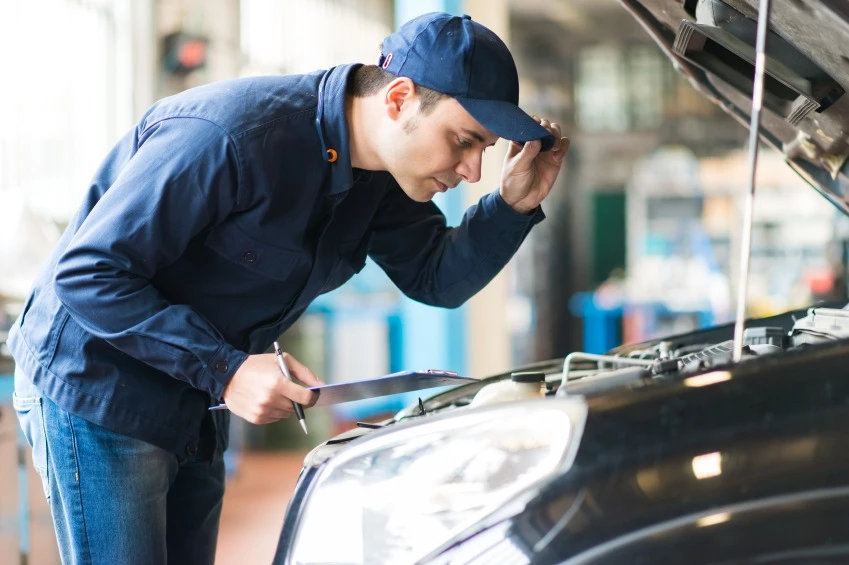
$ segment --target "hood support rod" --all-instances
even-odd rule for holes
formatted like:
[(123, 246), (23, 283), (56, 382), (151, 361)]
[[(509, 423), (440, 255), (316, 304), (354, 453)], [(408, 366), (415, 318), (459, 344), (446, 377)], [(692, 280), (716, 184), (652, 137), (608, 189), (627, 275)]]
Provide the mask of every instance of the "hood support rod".
[(766, 63), (766, 43), (768, 28), (770, 0), (760, 0), (759, 6), (755, 56), (755, 71), (748, 145), (748, 166), (749, 170), (748, 189), (745, 199), (739, 275), (738, 283), (736, 316), (734, 333), (733, 362), (739, 362), (742, 358), (742, 353), (746, 312), (748, 283), (754, 206), (755, 182), (759, 144), (759, 136), (764, 87), (764, 78)]

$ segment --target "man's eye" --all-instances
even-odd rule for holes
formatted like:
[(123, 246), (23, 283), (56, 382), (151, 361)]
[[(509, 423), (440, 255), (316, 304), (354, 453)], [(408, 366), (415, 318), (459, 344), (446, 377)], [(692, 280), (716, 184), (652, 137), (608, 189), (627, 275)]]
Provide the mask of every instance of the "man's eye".
[(472, 143), (466, 139), (458, 138), (458, 144), (460, 147), (467, 148), (472, 146)]

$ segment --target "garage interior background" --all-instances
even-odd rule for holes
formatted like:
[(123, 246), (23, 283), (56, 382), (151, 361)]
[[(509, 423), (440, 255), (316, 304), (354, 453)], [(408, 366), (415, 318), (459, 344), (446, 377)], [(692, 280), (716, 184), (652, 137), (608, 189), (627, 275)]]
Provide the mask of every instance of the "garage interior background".
[[(468, 14), (496, 31), (510, 46), (520, 70), (522, 105), (529, 112), (557, 119), (573, 143), (566, 166), (544, 208), (547, 215), (505, 271), (467, 305), (451, 312), (426, 307), (403, 298), (371, 262), (356, 279), (318, 301), (281, 343), (330, 383), (406, 369), (441, 368), (480, 378), (523, 363), (560, 356), (577, 349), (598, 353), (618, 344), (730, 320), (733, 308), (740, 197), (745, 189), (745, 129), (694, 92), (615, 0), (41, 0), (0, 3), (0, 61), (6, 80), (0, 92), (0, 476), (0, 558), (1, 562), (58, 563), (46, 508), (27, 472), (10, 403), (12, 363), (1, 346), (39, 266), (75, 210), (97, 163), (154, 100), (196, 85), (237, 76), (306, 72), (345, 62), (374, 62), (382, 38), (405, 20), (433, 9)], [(760, 157), (750, 287), (750, 314), (763, 316), (808, 304), (818, 298), (846, 299), (845, 263), (848, 228), (831, 207), (784, 167), (781, 156), (766, 152)], [(235, 487), (260, 462), (271, 470), (263, 476), (276, 483), (308, 448), (358, 420), (379, 418), (416, 400), (414, 394), (310, 411), (311, 436), (302, 438), (291, 421), (259, 428), (236, 422), (228, 467)], [(497, 185), (505, 142), (487, 152), (482, 181), (436, 197), (451, 222), (457, 222), (467, 206)], [(246, 528), (228, 530), (227, 509), (238, 508), (238, 488), (231, 488), (225, 506), (218, 563), (236, 562)], [(286, 499), (283, 491), (263, 542), (273, 550)], [(282, 453), (282, 459), (252, 456), (258, 452)]]

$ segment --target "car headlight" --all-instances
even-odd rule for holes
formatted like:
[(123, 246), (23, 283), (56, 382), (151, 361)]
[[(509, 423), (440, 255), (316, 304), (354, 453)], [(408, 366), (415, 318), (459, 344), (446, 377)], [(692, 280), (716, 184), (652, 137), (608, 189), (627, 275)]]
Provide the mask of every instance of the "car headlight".
[(439, 545), (519, 493), (573, 463), (588, 410), (581, 396), (564, 399), (545, 399), (467, 410), (458, 415), (448, 414), (382, 432), (336, 456), (321, 470), (303, 504), (288, 562), (300, 565), (324, 564), (407, 563)]

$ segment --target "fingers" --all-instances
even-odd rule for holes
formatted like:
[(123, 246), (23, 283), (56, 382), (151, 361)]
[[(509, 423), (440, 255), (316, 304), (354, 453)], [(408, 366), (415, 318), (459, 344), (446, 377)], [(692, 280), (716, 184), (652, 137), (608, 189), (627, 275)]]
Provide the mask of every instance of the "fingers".
[(555, 152), (560, 150), (562, 141), (561, 130), (561, 126), (555, 122), (551, 122), (547, 119), (538, 119), (538, 123), (550, 133), (554, 138), (554, 144), (550, 150), (550, 151)]
[(318, 379), (310, 369), (301, 363), (291, 355), (287, 353), (283, 353), (284, 359), (293, 377), (299, 380), (299, 381), (307, 386), (320, 386), (325, 384), (324, 382)]
[(559, 141), (556, 146), (556, 148), (553, 148), (551, 152), (554, 157), (558, 160), (562, 159), (568, 151), (570, 146), (570, 142), (569, 138), (565, 137), (560, 137)]
[(521, 152), (525, 144), (521, 142), (511, 141), (508, 147), (506, 158), (508, 160), (513, 158)]
[[(534, 160), (540, 153), (542, 145), (541, 140), (533, 140), (520, 144), (515, 142), (511, 142), (511, 146), (506, 159), (515, 161), (514, 168), (518, 170), (528, 170)], [(515, 151), (513, 146), (517, 146)]]
[(278, 405), (287, 407), (292, 410), (294, 409), (291, 403), (296, 402), (303, 406), (311, 406), (317, 399), (317, 393), (306, 388), (291, 381), (285, 380), (281, 380), (277, 393), (282, 397), (281, 401)]
[[(259, 424), (273, 422), (290, 416), (294, 410), (293, 401), (304, 406), (313, 406), (318, 398), (318, 394), (283, 376), (274, 354), (249, 355), (230, 380), (222, 394), (231, 412), (250, 422)], [(290, 355), (284, 354), (284, 360), (292, 375), (310, 386), (323, 384), (311, 371)]]
[(252, 418), (244, 418), (251, 423), (261, 425), (272, 423), (284, 419), (288, 418), (293, 415), (293, 410), (274, 409), (269, 411), (254, 415)]
[[(312, 371), (288, 353), (282, 353), (293, 377), (308, 387), (325, 385), (325, 383), (316, 377)], [(319, 394), (315, 392), (306, 391), (311, 393), (307, 402), (298, 402), (307, 407), (311, 407), (317, 402)]]
[(313, 396), (318, 396), (307, 389), (288, 380), (282, 380), (258, 400), (236, 412), (246, 420), (255, 424), (266, 424), (290, 417), (294, 411), (293, 401), (306, 406), (314, 402)]
[(291, 402), (282, 405), (275, 403), (262, 403), (237, 411), (231, 408), (231, 412), (235, 413), (247, 421), (254, 424), (266, 424), (275, 422), (290, 417), (293, 413), (293, 408)]
[(554, 144), (545, 157), (550, 160), (552, 165), (559, 169), (565, 155), (568, 151), (570, 146), (570, 139), (562, 135), (561, 126), (555, 122), (551, 122), (546, 119), (541, 119), (533, 116), (538, 122), (543, 127), (551, 133), (555, 140)]
[[(564, 139), (568, 143), (568, 139), (562, 136), (561, 126), (557, 123), (544, 118), (540, 118), (535, 115), (531, 117), (554, 137), (554, 144), (548, 153), (555, 153), (562, 151)], [(534, 158), (540, 153), (541, 145), (541, 141), (529, 141), (524, 143), (512, 141), (508, 149), (507, 156), (508, 159), (515, 157), (521, 153), (528, 151), (521, 158)], [(558, 156), (562, 155), (559, 152)]]
[[(227, 384), (222, 394), (223, 398), (231, 412), (254, 424), (263, 424), (290, 417), (294, 410), (293, 401), (304, 406), (313, 406), (318, 399), (318, 394), (283, 376), (274, 354), (249, 355)], [(323, 384), (311, 371), (290, 355), (284, 354), (284, 360), (291, 374), (310, 386)]]
[(314, 406), (319, 399), (320, 395), (320, 391), (314, 391), (312, 401), (308, 404), (304, 405), (304, 407), (310, 407)]

